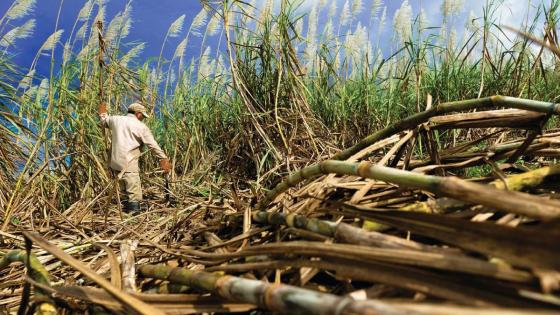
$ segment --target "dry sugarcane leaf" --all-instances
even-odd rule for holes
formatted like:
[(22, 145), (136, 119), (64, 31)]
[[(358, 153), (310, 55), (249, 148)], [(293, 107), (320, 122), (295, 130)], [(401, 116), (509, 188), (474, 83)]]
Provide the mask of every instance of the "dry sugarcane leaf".
[(378, 248), (351, 244), (328, 244), (317, 242), (294, 241), (265, 244), (246, 248), (243, 252), (237, 253), (239, 255), (251, 255), (278, 254), (287, 253), (312, 257), (321, 257), (353, 261), (357, 263), (361, 261), (375, 261), (431, 268), (479, 275), (518, 282), (532, 282), (535, 278), (526, 272), (508, 267), (463, 255), (440, 252), (427, 252), (405, 249)]
[(442, 158), (460, 153), (465, 151), (499, 134), (505, 133), (504, 132), (504, 130), (497, 130), (499, 131), (492, 132), (476, 139), (465, 143), (460, 144), (456, 146), (442, 150), (440, 153), (442, 157)]
[[(518, 227), (514, 228), (487, 222), (473, 222), (442, 215), (411, 212), (391, 211), (382, 212), (358, 211), (360, 216), (378, 221), (396, 228), (410, 231), (437, 239), (445, 243), (452, 244), (458, 247), (482, 253), (492, 257), (497, 257), (505, 259), (511, 264), (525, 267), (560, 270), (560, 243), (557, 241), (560, 237), (558, 230), (542, 230), (538, 228)], [(354, 214), (357, 208), (344, 204), (343, 208), (352, 209)]]
[(483, 307), (485, 308), (477, 307), (478, 308), (463, 306), (443, 304), (423, 303), (391, 302), (389, 302), (393, 305), (406, 309), (428, 314), (437, 315), (459, 314), (464, 315), (550, 315), (557, 314), (557, 311), (531, 308), (505, 308)]
[(121, 244), (120, 249), (121, 253), (120, 253), (122, 265), (122, 275), (119, 281), (122, 285), (122, 289), (127, 292), (133, 293), (137, 291), (136, 284), (136, 280), (135, 257), (134, 252), (138, 245), (138, 240), (126, 240)]
[(128, 309), (138, 314), (152, 315), (157, 314), (165, 314), (162, 311), (143, 302), (132, 296), (119, 290), (109, 282), (100, 276), (84, 264), (66, 253), (46, 240), (36, 233), (30, 232), (24, 232), (24, 236), (34, 242), (34, 243), (65, 263), (76, 269), (85, 275), (104, 289), (121, 303)]
[[(226, 301), (220, 297), (189, 294), (130, 294), (135, 298), (164, 311), (167, 314), (191, 314), (221, 312), (246, 312), (255, 308), (254, 305), (238, 303)], [(118, 311), (124, 311), (123, 306), (117, 299), (106, 292), (105, 290), (94, 287), (80, 286), (64, 286), (51, 288), (52, 292), (62, 296), (69, 297), (101, 305), (110, 309)]]
[(121, 270), (120, 265), (116, 256), (112, 249), (105, 245), (100, 243), (95, 243), (94, 245), (104, 250), (107, 254), (110, 265), (111, 271), (111, 284), (115, 286), (118, 290), (122, 289), (121, 284)]

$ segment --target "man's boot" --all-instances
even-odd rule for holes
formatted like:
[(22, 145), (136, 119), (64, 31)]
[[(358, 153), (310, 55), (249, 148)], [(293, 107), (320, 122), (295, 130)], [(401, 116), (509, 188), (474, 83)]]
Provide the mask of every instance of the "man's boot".
[(130, 213), (136, 212), (140, 211), (140, 203), (137, 201), (127, 201), (125, 205), (125, 212)]

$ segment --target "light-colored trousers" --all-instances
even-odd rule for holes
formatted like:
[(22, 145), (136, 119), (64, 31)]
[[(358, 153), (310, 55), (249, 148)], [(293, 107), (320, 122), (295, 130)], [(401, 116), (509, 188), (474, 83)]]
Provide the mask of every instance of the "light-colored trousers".
[(119, 182), (120, 189), (121, 193), (127, 195), (127, 201), (132, 202), (140, 202), (143, 198), (140, 178), (139, 173), (135, 172), (125, 172)]

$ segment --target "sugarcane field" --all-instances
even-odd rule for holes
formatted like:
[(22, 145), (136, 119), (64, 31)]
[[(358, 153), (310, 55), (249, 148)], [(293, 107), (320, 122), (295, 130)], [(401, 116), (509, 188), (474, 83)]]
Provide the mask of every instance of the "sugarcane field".
[(0, 314), (227, 314), (502, 315), (560, 315), (560, 0), (398, 0), (2, 0), (0, 8)]

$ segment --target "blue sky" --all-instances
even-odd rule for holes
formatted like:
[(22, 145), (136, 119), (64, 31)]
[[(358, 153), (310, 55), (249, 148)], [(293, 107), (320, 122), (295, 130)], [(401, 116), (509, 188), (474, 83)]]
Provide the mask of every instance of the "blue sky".
[[(202, 8), (200, 2), (196, 0), (132, 0), (132, 16), (133, 22), (131, 32), (125, 42), (146, 42), (146, 47), (142, 57), (153, 57), (158, 55), (166, 32), (170, 24), (182, 14), (186, 15), (186, 29), (194, 17)], [(35, 18), (37, 22), (33, 38), (18, 41), (15, 48), (9, 50), (15, 54), (15, 62), (24, 67), (28, 67), (36, 52), (48, 36), (53, 33), (60, 0), (38, 0), (34, 13), (25, 18), (11, 22), (12, 26), (21, 25), (27, 18)], [(505, 0), (498, 14), (501, 23), (518, 27), (529, 7), (538, 5), (540, 1), (527, 1)], [(442, 17), (440, 8), (442, 0), (410, 0), (414, 15), (418, 14), (420, 7), (424, 8), (430, 26), (440, 26)], [(78, 13), (86, 0), (64, 0), (59, 28), (66, 30), (62, 38), (62, 43), (66, 39)], [(482, 7), (486, 0), (464, 1), (464, 10), (453, 20), (458, 32), (460, 32), (471, 9), (478, 16), (482, 16)], [(403, 1), (385, 0), (384, 3), (387, 7), (387, 20), (385, 30), (381, 37), (383, 44), (392, 39), (391, 25), (395, 12), (401, 5)], [(128, 0), (107, 0), (107, 20), (111, 19), (116, 13), (123, 10)], [(186, 60), (193, 56), (199, 56), (201, 48), (201, 39), (192, 37), (186, 51)], [(185, 35), (169, 39), (164, 55), (170, 58), (176, 47)], [(367, 21), (369, 13), (369, 8), (372, 0), (362, 0), (363, 10), (358, 20)], [(304, 0), (302, 6), (303, 10), (308, 10), (312, 7), (322, 2), (328, 7), (331, 1), (311, 0)], [(1, 0), (0, 5), (0, 14), (4, 13), (11, 4), (13, 0)], [(39, 64), (39, 72), (43, 72), (48, 65), (47, 57), (41, 57)], [(331, 0), (336, 2), (339, 12), (346, 0)], [(320, 16), (319, 25), (326, 23), (321, 18), (324, 14)], [(261, 5), (266, 0), (258, 0), (257, 3)], [(61, 44), (57, 48), (60, 56)], [(281, 0), (273, 0), (277, 5)], [(350, 3), (357, 0), (349, 0)]]

